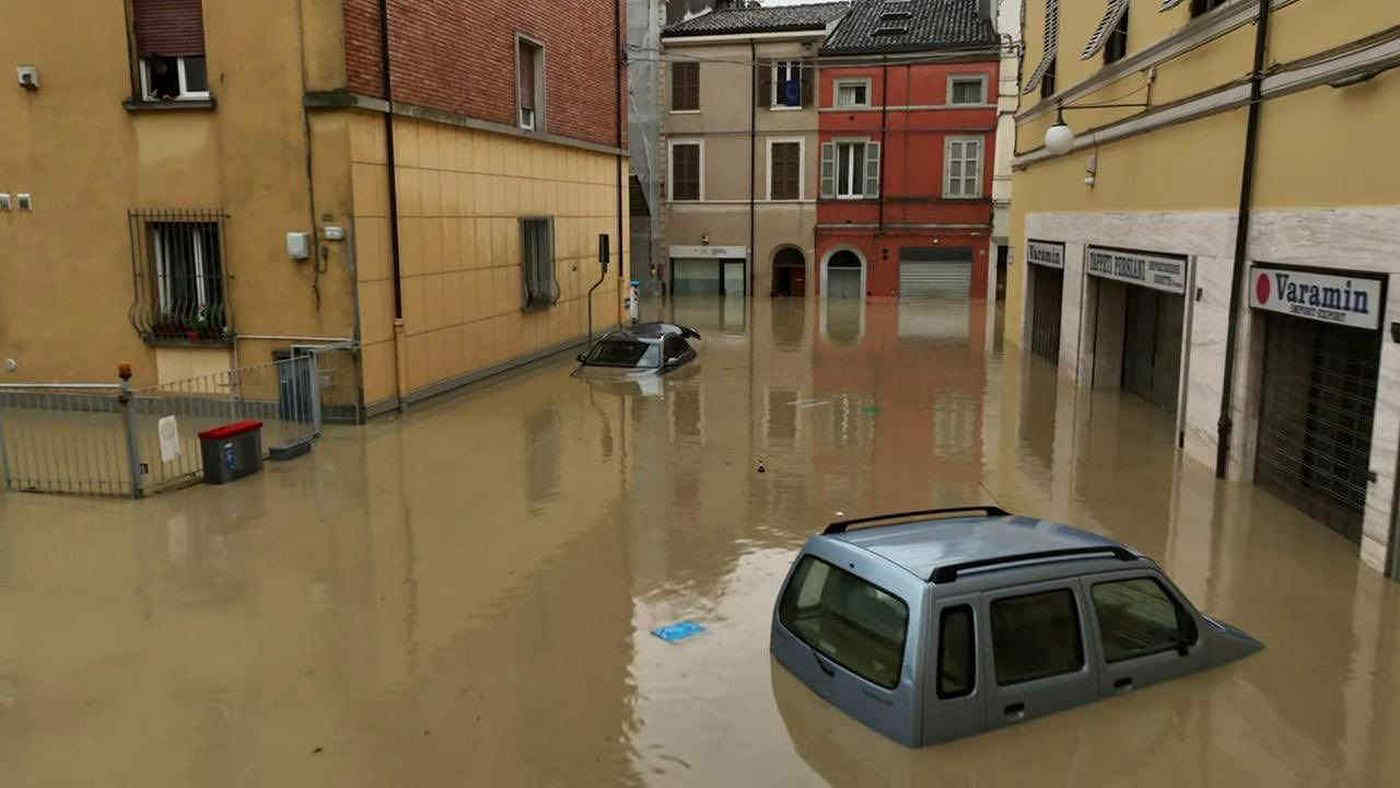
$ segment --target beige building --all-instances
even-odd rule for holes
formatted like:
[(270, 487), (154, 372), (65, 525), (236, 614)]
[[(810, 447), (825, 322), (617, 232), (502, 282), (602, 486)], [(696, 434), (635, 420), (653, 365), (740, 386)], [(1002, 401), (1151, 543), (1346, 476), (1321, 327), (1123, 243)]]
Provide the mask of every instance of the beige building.
[(1400, 405), (1393, 382), (1400, 374), (1396, 249), (1400, 247), (1400, 183), (1388, 152), (1400, 107), (1400, 34), (1394, 0), (1353, 0), (1344, 9), (1314, 0), (1113, 0), (1102, 3), (1038, 0), (1027, 4), (1011, 227), (1016, 261), (1008, 273), (1006, 341), (1023, 344), (1080, 386), (1127, 390), (1157, 404), (1184, 456), (1233, 479), (1250, 480), (1356, 543), (1365, 565), (1400, 574), (1395, 512)]
[[(414, 43), (440, 31), (440, 22), (417, 6), (393, 10), (373, 0), (252, 0), (238, 4), (161, 0), (57, 2), (9, 8), (0, 41), (20, 79), (0, 92), (0, 112), (10, 132), (0, 154), (0, 243), (0, 382), (112, 380), (117, 363), (132, 363), (138, 386), (267, 362), (299, 346), (345, 346), (325, 396), (361, 418), (575, 344), (588, 333), (588, 289), (600, 279), (599, 235), (607, 235), (613, 263), (591, 300), (596, 326), (618, 322), (626, 275), (625, 138), (618, 108), (626, 87), (618, 59), (590, 54), (588, 68), (569, 66), (571, 47), (609, 52), (620, 38), (612, 6), (567, 21), (532, 9), (541, 3), (488, 3), (451, 21), (452, 46), (424, 51)], [(492, 89), (462, 92), (455, 74), (472, 73)]]
[(814, 279), (814, 232), (820, 176), (814, 163), (818, 146), (816, 51), (848, 7), (844, 2), (769, 8), (723, 8), (668, 27), (662, 33), (663, 118), (657, 165), (661, 208), (652, 259), (668, 269), (660, 274), (672, 293), (723, 293), (730, 296), (782, 294), (799, 295), (812, 290)]

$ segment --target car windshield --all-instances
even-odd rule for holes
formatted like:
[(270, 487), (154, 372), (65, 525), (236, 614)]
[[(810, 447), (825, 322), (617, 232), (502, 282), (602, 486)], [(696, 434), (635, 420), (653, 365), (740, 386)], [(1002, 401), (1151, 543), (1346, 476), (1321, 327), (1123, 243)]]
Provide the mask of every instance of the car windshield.
[(624, 339), (609, 339), (598, 342), (586, 357), (585, 363), (590, 365), (641, 368), (660, 366), (661, 357), (660, 344), (650, 343)]
[(903, 601), (846, 571), (808, 555), (803, 557), (780, 602), (779, 617), (784, 626), (809, 645), (859, 676), (887, 688), (897, 686), (902, 665), (909, 609)]

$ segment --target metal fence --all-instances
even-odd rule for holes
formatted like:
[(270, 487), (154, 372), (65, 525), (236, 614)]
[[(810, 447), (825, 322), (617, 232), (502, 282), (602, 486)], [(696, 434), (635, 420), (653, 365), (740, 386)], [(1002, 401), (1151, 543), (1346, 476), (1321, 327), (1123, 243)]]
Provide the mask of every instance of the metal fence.
[(263, 365), (237, 369), (140, 389), (121, 384), (11, 384), (0, 386), (0, 462), (6, 490), (138, 497), (197, 482), (204, 471), (198, 433), (220, 425), (251, 419), (262, 421), (262, 454), (294, 454), (319, 437), (322, 427), (321, 388), (325, 384), (314, 352)]

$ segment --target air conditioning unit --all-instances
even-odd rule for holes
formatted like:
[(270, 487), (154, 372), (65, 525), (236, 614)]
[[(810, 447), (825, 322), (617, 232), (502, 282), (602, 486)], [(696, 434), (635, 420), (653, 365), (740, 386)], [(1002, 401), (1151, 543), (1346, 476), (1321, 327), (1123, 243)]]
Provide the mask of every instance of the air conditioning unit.
[(18, 66), (17, 71), (18, 81), (20, 85), (26, 89), (31, 91), (38, 90), (40, 85), (38, 69), (34, 66)]

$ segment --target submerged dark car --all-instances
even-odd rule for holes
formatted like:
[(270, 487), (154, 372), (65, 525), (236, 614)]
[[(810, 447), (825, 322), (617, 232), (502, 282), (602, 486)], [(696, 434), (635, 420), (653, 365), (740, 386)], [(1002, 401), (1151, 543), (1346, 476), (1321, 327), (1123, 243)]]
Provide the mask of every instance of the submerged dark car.
[(701, 338), (699, 332), (692, 328), (668, 323), (653, 322), (639, 324), (613, 331), (600, 338), (584, 353), (577, 356), (581, 366), (577, 372), (592, 371), (638, 373), (667, 373), (693, 361), (698, 355), (688, 340)]
[(872, 728), (908, 746), (936, 743), (1015, 723), (1226, 663), (1258, 651), (1263, 645), (1242, 631), (1199, 612), (1151, 559), (1115, 541), (1067, 525), (1009, 514), (993, 506), (922, 511), (833, 523), (806, 543), (790, 571), (771, 619), (771, 650), (778, 661), (821, 697)]

